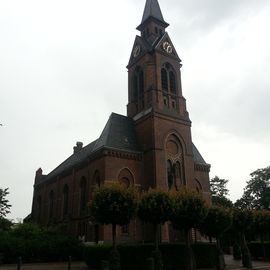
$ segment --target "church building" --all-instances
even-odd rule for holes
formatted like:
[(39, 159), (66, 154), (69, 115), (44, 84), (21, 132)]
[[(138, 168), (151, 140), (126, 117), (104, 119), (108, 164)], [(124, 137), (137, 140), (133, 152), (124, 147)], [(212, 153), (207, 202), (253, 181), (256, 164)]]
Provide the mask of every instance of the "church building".
[[(43, 174), (42, 169), (36, 170), (31, 217), (31, 221), (43, 225), (57, 224), (63, 226), (68, 233), (82, 238), (88, 242), (111, 242), (111, 226), (96, 224), (91, 217), (88, 206), (91, 201), (95, 187), (114, 181), (119, 181), (128, 186), (136, 186), (140, 192), (152, 188), (159, 188), (164, 190), (177, 189), (184, 186), (202, 193), (206, 199), (210, 201), (209, 174), (210, 166), (205, 161), (192, 141), (191, 130), (191, 122), (186, 106), (186, 100), (183, 96), (181, 80), (181, 60), (166, 30), (169, 25), (164, 19), (159, 4), (157, 0), (146, 0), (142, 20), (137, 29), (140, 33), (135, 39), (127, 67), (128, 71), (128, 93), (127, 116), (112, 113), (109, 118), (99, 138), (84, 147), (82, 142), (77, 142), (73, 149), (73, 154), (48, 174)], [(149, 225), (143, 224), (137, 218), (128, 225), (117, 228), (117, 237), (119, 241), (151, 241), (153, 236)], [(179, 237), (169, 223), (162, 226), (161, 240), (172, 242), (179, 240)]]

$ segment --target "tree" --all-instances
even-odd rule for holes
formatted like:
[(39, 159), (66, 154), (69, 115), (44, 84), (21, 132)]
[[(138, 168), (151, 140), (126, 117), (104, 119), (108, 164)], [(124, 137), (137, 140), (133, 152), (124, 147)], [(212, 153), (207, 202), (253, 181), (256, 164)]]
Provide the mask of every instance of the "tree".
[(195, 262), (194, 255), (191, 245), (190, 232), (192, 228), (198, 228), (201, 223), (206, 216), (208, 209), (206, 203), (201, 194), (194, 191), (188, 190), (184, 188), (183, 189), (171, 193), (172, 203), (173, 208), (171, 218), (173, 225), (176, 229), (183, 229), (185, 234), (185, 241), (187, 253), (186, 260), (186, 269), (191, 270), (196, 268)]
[(231, 211), (225, 208), (216, 206), (211, 206), (213, 207), (210, 207), (207, 215), (200, 227), (200, 231), (210, 237), (215, 237), (217, 241), (218, 255), (218, 261), (217, 265), (219, 270), (224, 268), (225, 266), (224, 255), (222, 251), (220, 243), (220, 239), (221, 235), (231, 227), (232, 223), (232, 215)]
[(227, 208), (232, 208), (233, 206), (233, 202), (227, 198), (225, 197), (212, 196), (212, 204), (216, 206)]
[(263, 256), (265, 260), (267, 256), (264, 243), (265, 237), (269, 232), (270, 224), (270, 211), (266, 210), (255, 210), (254, 212), (253, 210), (254, 217), (253, 230), (255, 234), (259, 235), (262, 246), (263, 252)]
[(161, 254), (159, 251), (158, 246), (160, 231), (160, 224), (164, 224), (165, 222), (169, 220), (172, 209), (172, 204), (168, 192), (163, 191), (159, 190), (154, 190), (152, 189), (142, 195), (138, 208), (138, 216), (141, 220), (154, 225), (155, 229), (155, 252), (154, 254), (156, 269), (162, 269), (163, 267), (161, 256)]
[(251, 211), (247, 210), (243, 210), (235, 208), (233, 212), (233, 227), (235, 231), (239, 234), (239, 237), (242, 255), (242, 262), (243, 266), (248, 268), (252, 268), (252, 264), (250, 252), (247, 245), (245, 235), (245, 231), (250, 228), (251, 225), (253, 224), (254, 216)]
[(0, 217), (4, 217), (11, 212), (9, 211), (11, 210), (9, 210), (11, 206), (9, 203), (9, 202), (6, 198), (6, 197), (9, 193), (8, 188), (2, 189), (1, 187), (0, 189)]
[(229, 193), (229, 191), (226, 187), (227, 184), (229, 180), (218, 178), (220, 177), (216, 176), (210, 180), (210, 189), (212, 196), (222, 197), (226, 197)]
[(12, 224), (13, 223), (9, 220), (3, 217), (0, 217), (0, 232), (3, 231), (7, 231), (11, 228)]
[(270, 210), (270, 166), (268, 166), (268, 167), (260, 169), (258, 169), (250, 174), (251, 178), (247, 183), (246, 187), (244, 189), (244, 193), (241, 199), (236, 202), (236, 206), (239, 208), (252, 209), (265, 209)]
[(96, 189), (94, 193), (93, 200), (91, 206), (91, 212), (94, 218), (99, 222), (103, 224), (112, 224), (112, 229), (113, 249), (111, 255), (110, 269), (120, 269), (120, 261), (119, 254), (116, 248), (116, 225), (127, 225), (136, 213), (137, 205), (137, 195), (134, 189), (127, 187), (117, 182), (102, 186)]

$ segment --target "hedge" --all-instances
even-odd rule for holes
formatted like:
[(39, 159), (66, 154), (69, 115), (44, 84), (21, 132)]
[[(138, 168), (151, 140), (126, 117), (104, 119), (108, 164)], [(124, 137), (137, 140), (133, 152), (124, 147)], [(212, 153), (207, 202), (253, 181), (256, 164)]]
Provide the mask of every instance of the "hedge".
[(269, 242), (265, 242), (264, 245), (260, 242), (252, 242), (248, 244), (249, 249), (251, 254), (254, 259), (264, 259), (264, 252), (265, 250), (265, 255), (266, 259), (270, 259), (270, 242), (268, 241)]
[[(142, 270), (146, 269), (146, 262), (147, 258), (151, 257), (154, 249), (154, 245), (150, 244), (133, 245), (123, 244), (118, 246), (121, 258), (121, 270), (135, 270), (139, 269)], [(160, 249), (162, 253), (164, 266), (164, 270), (183, 269), (184, 264), (185, 252), (185, 244), (161, 244)], [(199, 268), (211, 268), (215, 267), (215, 265), (217, 254), (216, 246), (212, 244), (204, 243), (197, 243), (193, 245), (197, 266)], [(100, 269), (102, 260), (108, 260), (111, 246), (107, 245), (97, 245), (95, 246), (89, 246), (85, 248), (85, 255), (84, 253), (85, 261), (90, 269)]]
[(38, 262), (61, 261), (67, 260), (70, 254), (74, 259), (78, 259), (82, 258), (82, 245), (77, 239), (69, 236), (58, 229), (54, 228), (41, 228), (32, 224), (23, 224), (8, 232), (0, 232), (0, 252), (3, 263), (16, 263), (18, 256), (22, 257), (23, 262)]

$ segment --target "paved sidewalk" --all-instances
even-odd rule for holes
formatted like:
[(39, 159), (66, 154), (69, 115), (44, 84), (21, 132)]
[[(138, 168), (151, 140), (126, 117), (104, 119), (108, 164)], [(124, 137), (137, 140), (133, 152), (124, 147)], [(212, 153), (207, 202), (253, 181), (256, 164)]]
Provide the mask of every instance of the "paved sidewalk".
[[(24, 264), (21, 266), (21, 270), (67, 270), (68, 268), (68, 263), (36, 263), (34, 264)], [(89, 269), (84, 262), (72, 262), (71, 265), (71, 270), (89, 270)], [(0, 270), (17, 270), (17, 265), (11, 264), (13, 265), (0, 265)]]
[[(240, 269), (247, 269), (243, 267), (242, 266), (242, 261), (240, 260), (234, 260), (232, 255), (225, 255), (226, 270), (227, 269), (231, 269), (229, 270), (235, 269), (233, 270)], [(253, 269), (265, 269), (270, 270), (270, 260), (269, 262), (261, 261), (254, 261), (254, 260), (252, 261)]]
[[(37, 264), (23, 264), (21, 268), (21, 270), (67, 270), (68, 268), (68, 264), (66, 263), (39, 263), (41, 264), (35, 263)], [(241, 260), (233, 260), (233, 259), (232, 255), (225, 255), (226, 269), (231, 270), (243, 270), (247, 268), (242, 267), (242, 263)], [(253, 265), (253, 269), (264, 270), (270, 270), (270, 262), (256, 261), (252, 261)], [(71, 266), (71, 270), (89, 270), (84, 262), (72, 262)], [(14, 265), (0, 265), (0, 270), (17, 270), (17, 266), (13, 264)], [(209, 269), (203, 269), (206, 270), (211, 270)]]

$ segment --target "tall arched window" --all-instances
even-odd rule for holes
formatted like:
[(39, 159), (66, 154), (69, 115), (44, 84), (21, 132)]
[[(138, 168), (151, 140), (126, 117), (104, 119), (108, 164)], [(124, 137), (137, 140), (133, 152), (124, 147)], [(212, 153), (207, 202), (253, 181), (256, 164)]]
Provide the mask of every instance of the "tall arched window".
[(66, 216), (68, 213), (68, 206), (69, 194), (69, 190), (68, 185), (65, 185), (63, 191), (63, 216)]
[(50, 219), (53, 218), (54, 203), (54, 194), (53, 190), (50, 191), (49, 200), (49, 217)]
[(162, 90), (168, 92), (168, 81), (167, 70), (164, 68), (162, 68), (161, 71), (162, 86)]
[(100, 175), (98, 170), (96, 170), (93, 177), (93, 181), (94, 185), (100, 187), (101, 186), (101, 182)]
[(170, 89), (170, 91), (172, 94), (176, 94), (177, 85), (176, 82), (176, 78), (174, 70), (172, 66), (168, 63), (167, 63), (162, 67), (161, 72), (161, 78), (162, 90), (168, 92)]
[(176, 84), (175, 75), (173, 71), (170, 71), (169, 74), (170, 85), (170, 89), (171, 93), (176, 94)]
[(137, 101), (138, 99), (142, 101), (143, 103), (144, 99), (144, 74), (143, 70), (139, 67), (138, 66), (135, 70), (133, 79), (134, 95), (134, 100)]
[(80, 183), (80, 212), (84, 211), (86, 207), (86, 178), (84, 177), (82, 177)]
[(170, 160), (167, 160), (167, 174), (168, 188), (171, 189), (174, 183), (173, 174), (173, 168), (172, 164)]

